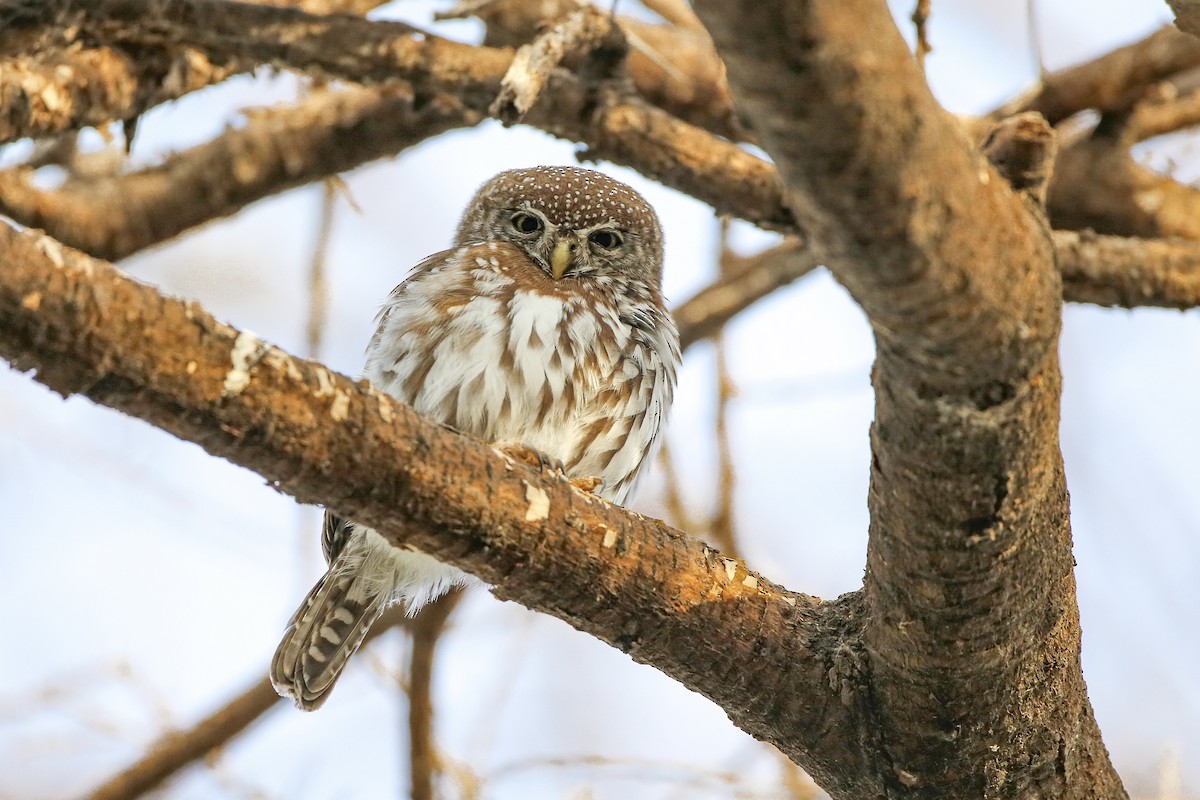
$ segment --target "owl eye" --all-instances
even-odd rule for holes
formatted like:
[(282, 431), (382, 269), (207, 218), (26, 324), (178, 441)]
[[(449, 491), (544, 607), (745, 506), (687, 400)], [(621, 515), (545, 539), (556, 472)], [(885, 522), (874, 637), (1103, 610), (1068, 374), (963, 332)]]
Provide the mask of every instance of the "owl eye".
[(531, 235), (536, 233), (542, 230), (543, 226), (541, 219), (531, 214), (519, 212), (512, 216), (511, 223), (514, 229), (522, 234)]
[(613, 250), (620, 246), (623, 242), (621, 235), (616, 231), (604, 229), (596, 231), (590, 234), (588, 238), (591, 243), (605, 250)]

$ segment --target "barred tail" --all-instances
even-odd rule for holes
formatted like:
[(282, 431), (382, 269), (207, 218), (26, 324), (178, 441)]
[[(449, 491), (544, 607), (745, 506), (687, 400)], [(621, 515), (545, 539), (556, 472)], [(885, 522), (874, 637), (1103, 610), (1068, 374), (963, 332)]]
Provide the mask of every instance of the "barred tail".
[(368, 592), (358, 571), (343, 571), (331, 569), (316, 585), (293, 616), (271, 663), (270, 680), (281, 696), (290, 697), (301, 710), (313, 711), (323, 703), (349, 659), (357, 651), (369, 629), (385, 609), (387, 597)]

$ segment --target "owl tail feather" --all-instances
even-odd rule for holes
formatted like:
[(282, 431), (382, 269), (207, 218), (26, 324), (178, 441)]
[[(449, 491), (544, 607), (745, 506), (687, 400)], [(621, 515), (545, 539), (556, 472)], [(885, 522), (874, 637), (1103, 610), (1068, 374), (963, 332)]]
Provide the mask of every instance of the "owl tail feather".
[(269, 675), (272, 683), (281, 696), (290, 697), (301, 710), (312, 711), (322, 705), (351, 656), (358, 650), (370, 628), (386, 608), (385, 597), (367, 592), (359, 575), (354, 572), (331, 570), (315, 586), (290, 620), (288, 628), (272, 660)]

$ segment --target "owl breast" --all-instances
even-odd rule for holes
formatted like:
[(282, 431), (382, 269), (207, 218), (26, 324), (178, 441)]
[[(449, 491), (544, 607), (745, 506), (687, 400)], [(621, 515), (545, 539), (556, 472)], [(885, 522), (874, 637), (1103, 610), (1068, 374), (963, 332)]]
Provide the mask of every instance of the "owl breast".
[[(553, 280), (522, 251), (504, 242), (467, 246), (432, 257), (392, 293), (369, 351), (365, 373), (376, 385), (427, 416), (489, 442), (521, 442), (562, 461), (569, 475), (603, 478), (602, 497), (622, 502), (656, 439), (671, 398), (677, 352), (673, 352), (673, 328), (666, 313), (654, 302), (637, 302), (602, 281)], [(637, 325), (650, 314), (659, 327)]]

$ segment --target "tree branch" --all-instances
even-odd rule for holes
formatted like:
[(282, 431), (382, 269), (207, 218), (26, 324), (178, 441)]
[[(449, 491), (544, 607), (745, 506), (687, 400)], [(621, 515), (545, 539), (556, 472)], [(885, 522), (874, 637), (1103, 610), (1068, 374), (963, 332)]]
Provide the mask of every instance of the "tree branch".
[(121, 50), (110, 47), (83, 47), (76, 44), (42, 50), (33, 55), (14, 55), (0, 61), (0, 107), (5, 111), (0, 117), (0, 145), (27, 136), (39, 137), (87, 126), (100, 126), (115, 120), (130, 120), (151, 107), (220, 81), (245, 68), (234, 59), (215, 64), (199, 51), (183, 48), (171, 53), (144, 54), (136, 60)]
[(1180, 30), (1200, 38), (1200, 0), (1166, 0), (1176, 16), (1176, 24)]
[(1011, 101), (987, 116), (994, 122), (1022, 111), (1035, 111), (1041, 114), (1053, 125), (1082, 110), (1091, 109), (1109, 113), (1126, 111), (1140, 99), (1151, 86), (1175, 74), (1200, 65), (1200, 41), (1169, 26), (1165, 26), (1144, 39), (1079, 65), (1047, 75), (1034, 92)]
[(729, 256), (730, 266), (712, 283), (673, 309), (672, 313), (680, 333), (681, 348), (685, 349), (695, 342), (713, 335), (737, 314), (758, 300), (812, 272), (821, 262), (821, 257), (813, 247), (793, 239), (754, 256), (743, 258)]
[(438, 769), (433, 723), (434, 709), (432, 698), (433, 667), (436, 645), (445, 629), (446, 624), (462, 595), (461, 589), (456, 589), (423, 609), (412, 624), (412, 644), (409, 675), (409, 706), (408, 725), (411, 775), (410, 784), (410, 800), (433, 800), (435, 779)]
[[(232, 740), (282, 699), (265, 676), (187, 731), (173, 731), (166, 733), (148, 747), (145, 755), (136, 762), (107, 780), (88, 795), (88, 800), (131, 800), (155, 789), (173, 775)], [(401, 608), (391, 611), (374, 626), (366, 639), (368, 643), (386, 630), (411, 623)]]
[(1200, 239), (1200, 191), (1134, 161), (1130, 152), (1138, 131), (1126, 129), (1122, 122), (1114, 120), (1103, 124), (1089, 136), (1063, 149), (1058, 164), (1058, 173), (1050, 188), (1048, 211), (1055, 226), (1075, 230), (1092, 229), (1101, 233), (1125, 236)]
[(194, 303), (174, 300), (36, 232), (0, 227), (0, 250), (6, 253), (6, 268), (0, 275), (0, 355), (63, 395), (76, 393), (149, 422), (263, 475), (273, 486), (305, 503), (319, 503), (378, 530), (395, 543), (416, 547), (495, 584), (495, 594), (559, 617), (666, 673), (722, 706), (736, 724), (801, 761), (860, 759), (858, 737), (839, 694), (842, 684), (828, 677), (834, 655), (859, 624), (857, 594), (827, 603), (785, 590), (673, 529), (580, 492), (561, 477), (540, 475), (485, 445), (429, 422), (378, 391), (285, 353), (216, 321)]
[(1185, 310), (1200, 306), (1200, 243), (1189, 241), (1146, 240), (1098, 235), (1088, 231), (1078, 232), (1061, 231), (1055, 237), (1057, 258), (1064, 282), (1064, 295), (1073, 300), (1107, 306), (1124, 307), (1155, 306)]
[(245, 126), (229, 130), (213, 141), (171, 157), (159, 166), (129, 174), (70, 180), (58, 190), (44, 191), (33, 186), (31, 170), (0, 171), (0, 210), (23, 225), (44, 228), (64, 242), (98, 256), (119, 259), (216, 218), (231, 215), (252, 202), (398, 152), (448, 130), (477, 123), (481, 116), (462, 107), (452, 95), (417, 96), (407, 84), (397, 83), (372, 88), (316, 89), (296, 106), (253, 112)]
[[(786, 182), (791, 203), (814, 241), (829, 252), (829, 267), (865, 310), (875, 330), (878, 353), (873, 378), (876, 393), (863, 648), (848, 655), (850, 680), (871, 702), (864, 725), (876, 735), (868, 746), (878, 795), (891, 797), (1124, 798), (1099, 736), (1082, 680), (1066, 494), (1058, 443), (1059, 374), (1056, 354), (1062, 295), (1049, 229), (1034, 197), (1018, 196), (970, 146), (958, 125), (933, 99), (884, 2), (873, 0), (811, 0), (799, 3), (697, 0), (695, 6), (727, 64), (731, 87)], [(839, 765), (815, 764), (817, 781), (835, 796), (872, 796)]]

